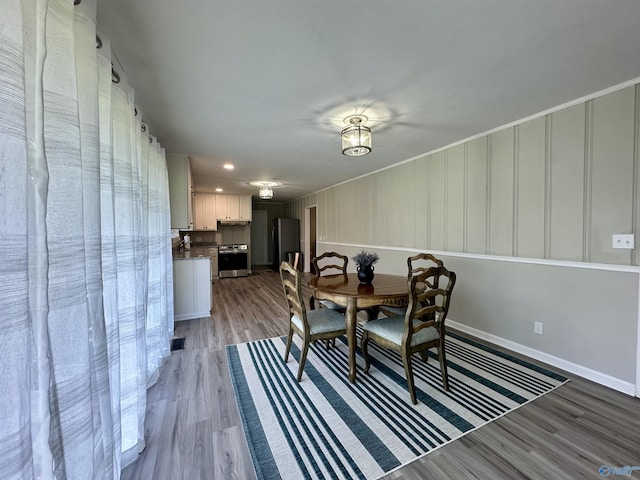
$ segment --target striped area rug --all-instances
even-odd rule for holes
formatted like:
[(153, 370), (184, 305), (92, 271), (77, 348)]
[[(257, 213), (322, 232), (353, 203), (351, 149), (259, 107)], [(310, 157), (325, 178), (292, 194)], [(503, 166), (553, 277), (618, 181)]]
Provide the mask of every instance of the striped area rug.
[(310, 348), (302, 379), (299, 384), (295, 381), (300, 351), (300, 339), (296, 337), (288, 363), (283, 364), (286, 337), (226, 346), (229, 366), (238, 406), (256, 473), (258, 479), (312, 479), (341, 478), (375, 479), (503, 415), (565, 383), (566, 378), (453, 333), (448, 333), (446, 342), (450, 389), (447, 393), (442, 388), (437, 354), (431, 352), (426, 364), (416, 357), (414, 368), (418, 405), (414, 406), (409, 399), (401, 356), (370, 343), (368, 348), (373, 363), (368, 374), (362, 373), (364, 362), (358, 350), (356, 384), (348, 382), (348, 353), (346, 340), (336, 342), (336, 347), (327, 351), (320, 342)]

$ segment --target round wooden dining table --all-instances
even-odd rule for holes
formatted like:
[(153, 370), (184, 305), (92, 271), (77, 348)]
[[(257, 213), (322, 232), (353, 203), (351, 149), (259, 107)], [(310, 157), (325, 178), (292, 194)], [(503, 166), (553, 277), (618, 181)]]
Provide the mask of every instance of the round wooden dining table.
[(376, 273), (371, 284), (361, 284), (356, 273), (348, 273), (315, 277), (309, 280), (309, 285), (315, 298), (319, 300), (329, 300), (346, 308), (346, 329), (349, 354), (349, 379), (351, 383), (355, 383), (356, 373), (356, 330), (357, 310), (367, 309), (369, 320), (377, 316), (379, 306), (405, 306), (408, 301), (408, 293), (407, 278), (403, 276)]

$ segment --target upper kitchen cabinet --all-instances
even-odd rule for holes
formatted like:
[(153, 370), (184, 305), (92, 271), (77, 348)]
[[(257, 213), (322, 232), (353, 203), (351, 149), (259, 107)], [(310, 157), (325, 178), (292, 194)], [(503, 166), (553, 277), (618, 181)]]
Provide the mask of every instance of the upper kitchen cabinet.
[(168, 173), (170, 202), (171, 218), (171, 227), (175, 229), (188, 230), (193, 230), (193, 183), (189, 157), (185, 155), (175, 154), (167, 154), (166, 158)]
[(217, 230), (217, 222), (216, 209), (217, 201), (215, 194), (203, 193), (196, 193), (194, 196), (194, 206), (195, 230)]
[(249, 195), (245, 195), (243, 196), (239, 196), (239, 214), (241, 220), (252, 221), (252, 197)]
[(216, 219), (224, 221), (230, 220), (235, 221), (252, 221), (252, 204), (250, 195), (224, 195), (216, 194)]
[(253, 217), (252, 213), (253, 209), (253, 203), (251, 200), (251, 195), (241, 195), (239, 201), (240, 199), (240, 219), (250, 221)]
[(216, 219), (221, 220), (226, 220), (228, 217), (228, 195), (224, 194), (216, 194)]

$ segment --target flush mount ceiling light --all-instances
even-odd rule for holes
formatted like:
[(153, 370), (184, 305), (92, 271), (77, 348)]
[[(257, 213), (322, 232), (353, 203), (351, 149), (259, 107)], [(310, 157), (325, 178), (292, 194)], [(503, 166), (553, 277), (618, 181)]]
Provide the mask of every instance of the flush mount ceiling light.
[(342, 154), (349, 156), (360, 156), (368, 154), (372, 150), (371, 145), (371, 128), (361, 124), (369, 119), (365, 116), (361, 115), (352, 115), (344, 119), (345, 123), (350, 124), (341, 131), (342, 149)]
[(273, 189), (270, 187), (266, 186), (262, 186), (259, 190), (259, 198), (264, 199), (269, 199), (273, 198)]
[(259, 187), (259, 199), (269, 199), (273, 198), (273, 187), (279, 185), (279, 182), (267, 181), (256, 181), (251, 183), (251, 185)]
[(258, 193), (258, 195), (261, 199), (265, 200), (269, 200), (273, 198), (273, 188), (263, 185), (260, 189)]

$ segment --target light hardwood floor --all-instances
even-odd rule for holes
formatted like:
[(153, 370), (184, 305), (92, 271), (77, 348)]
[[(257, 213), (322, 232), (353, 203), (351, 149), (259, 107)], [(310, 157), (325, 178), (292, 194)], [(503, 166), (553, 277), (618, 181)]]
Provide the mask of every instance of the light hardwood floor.
[[(145, 428), (146, 449), (135, 462), (123, 471), (122, 479), (255, 479), (232, 389), (224, 345), (284, 335), (287, 330), (287, 313), (279, 277), (276, 272), (264, 270), (245, 278), (217, 280), (214, 286), (213, 317), (176, 322), (175, 337), (186, 337), (184, 350), (174, 351), (161, 369), (159, 382), (150, 389)], [(468, 478), (491, 479), (555, 479), (602, 478), (598, 470), (604, 465), (613, 467), (640, 466), (640, 399), (628, 396), (572, 375), (558, 371), (571, 379), (568, 384), (388, 475), (386, 479), (459, 479)], [(630, 478), (640, 477), (640, 471), (635, 471)]]

